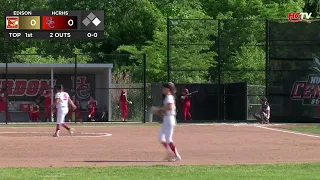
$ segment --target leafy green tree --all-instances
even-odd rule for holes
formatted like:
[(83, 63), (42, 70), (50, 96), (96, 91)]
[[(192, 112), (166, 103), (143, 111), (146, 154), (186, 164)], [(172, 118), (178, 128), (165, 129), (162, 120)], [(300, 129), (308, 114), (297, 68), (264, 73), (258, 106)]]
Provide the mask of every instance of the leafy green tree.
[[(265, 57), (265, 50), (264, 46), (266, 41), (265, 36), (266, 38), (266, 23), (264, 19), (269, 18), (286, 18), (288, 13), (288, 12), (301, 11), (304, 4), (303, 0), (293, 2), (289, 0), (270, 1), (254, 0), (253, 1), (239, 0), (223, 1), (211, 0), (205, 1), (203, 0), (202, 2), (206, 11), (211, 17), (221, 19), (220, 35), (220, 44), (216, 45), (221, 49), (222, 77), (222, 82), (233, 82), (246, 81), (250, 84), (265, 84), (261, 71), (264, 71)], [(217, 69), (214, 68), (210, 70), (212, 79), (217, 79)], [(252, 49), (249, 56), (248, 49)], [(251, 20), (240, 20), (242, 19), (253, 19)], [(254, 74), (260, 74), (255, 77)], [(253, 59), (256, 63), (252, 63)], [(262, 20), (256, 20), (260, 18)]]
[[(265, 21), (239, 21), (238, 18), (252, 19), (261, 18), (286, 18), (288, 12), (301, 11), (305, 4), (305, 0), (232, 0), (228, 1), (208, 0), (113, 0), (106, 1), (86, 0), (73, 1), (68, 0), (0, 0), (1, 6), (0, 11), (4, 12), (5, 9), (20, 10), (44, 10), (48, 9), (63, 10), (105, 10), (105, 39), (101, 41), (59, 41), (55, 40), (45, 41), (7, 41), (0, 37), (0, 52), (32, 53), (51, 54), (51, 56), (40, 56), (36, 58), (17, 56), (6, 58), (21, 62), (34, 62), (59, 61), (65, 58), (67, 62), (71, 62), (70, 56), (79, 51), (85, 55), (78, 56), (80, 62), (114, 63), (116, 72), (124, 72), (136, 82), (141, 82), (143, 71), (143, 53), (147, 53), (147, 77), (149, 82), (160, 81), (166, 81), (167, 61), (167, 45), (166, 18), (177, 19), (170, 22), (170, 59), (172, 71), (171, 75), (173, 80), (179, 82), (205, 82), (210, 79), (215, 83), (217, 79), (217, 52), (220, 47), (222, 64), (222, 80), (228, 82), (243, 81), (262, 84), (264, 79), (259, 76), (254, 76), (246, 70), (254, 70), (263, 69), (264, 63)], [(216, 20), (180, 20), (184, 18), (202, 18), (221, 19), (221, 34), (220, 44), (217, 44), (218, 33), (218, 24)], [(123, 53), (133, 55), (124, 57), (106, 56), (110, 53)], [(0, 26), (4, 27), (3, 21)], [(4, 18), (2, 13), (0, 17)]]
[[(215, 43), (210, 38), (212, 31), (213, 33), (212, 27), (207, 26), (207, 27), (202, 26), (198, 21), (179, 20), (170, 22), (169, 21), (170, 29), (170, 33), (175, 34), (170, 36), (171, 40), (171, 44), (186, 44), (184, 45), (172, 45), (170, 50), (171, 54), (170, 58), (171, 62), (171, 68), (175, 71), (172, 75), (172, 79), (177, 82), (203, 82), (207, 74), (207, 69), (215, 64), (213, 61), (214, 52), (210, 50), (210, 45)], [(147, 41), (146, 45), (141, 47), (135, 46), (119, 46), (118, 51), (128, 52), (129, 53), (134, 54), (134, 57), (140, 56), (144, 52), (148, 54), (147, 63), (148, 82), (166, 81), (167, 61), (167, 38), (165, 26), (167, 22), (165, 21), (166, 17), (193, 18), (208, 18), (197, 1), (173, 1), (169, 2), (161, 1), (153, 1), (156, 6), (161, 10), (162, 14), (160, 23), (162, 28), (156, 29), (153, 34), (154, 41)], [(207, 45), (199, 46), (193, 46), (194, 43), (201, 43)], [(136, 71), (141, 71), (143, 70), (137, 67)]]
[[(11, 62), (18, 63), (35, 63), (39, 64), (48, 63), (56, 63), (61, 64), (74, 63), (75, 61), (75, 57), (77, 54), (81, 54), (81, 50), (76, 48), (72, 50), (75, 56), (73, 57), (56, 56), (39, 53), (38, 49), (35, 47), (31, 47), (33, 48), (28, 48), (24, 50), (22, 50), (15, 55), (13, 57), (13, 61)], [(91, 57), (90, 57), (87, 55), (80, 55), (82, 56), (78, 56), (77, 62), (80, 63), (86, 63), (92, 61)]]

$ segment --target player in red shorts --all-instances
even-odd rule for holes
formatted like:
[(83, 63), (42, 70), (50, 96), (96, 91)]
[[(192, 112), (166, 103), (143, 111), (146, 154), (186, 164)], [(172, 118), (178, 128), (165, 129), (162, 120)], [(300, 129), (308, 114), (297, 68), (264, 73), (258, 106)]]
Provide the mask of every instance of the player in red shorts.
[(30, 122), (32, 122), (32, 120), (40, 121), (40, 113), (39, 109), (40, 110), (38, 105), (37, 105), (34, 101), (30, 107), (29, 118), (30, 116)]
[(126, 118), (128, 114), (128, 103), (131, 104), (133, 103), (130, 101), (128, 101), (126, 92), (123, 88), (121, 91), (121, 93), (119, 97), (119, 106), (122, 113), (121, 116), (121, 120), (124, 121), (125, 121)]
[(190, 111), (191, 102), (190, 104), (191, 96), (189, 93), (189, 90), (188, 89), (184, 89), (183, 96), (181, 96), (182, 101), (183, 117), (186, 122), (187, 119), (192, 120), (192, 119)]
[(51, 106), (50, 108), (51, 104), (51, 90), (46, 90), (44, 96), (44, 102), (45, 114), (45, 118), (48, 123), (49, 121), (49, 120), (51, 117)]
[(89, 100), (87, 105), (89, 113), (88, 118), (92, 121), (93, 121), (92, 117), (93, 117), (96, 110), (98, 104), (97, 101), (92, 97), (94, 96), (90, 96), (90, 100)]
[[(77, 107), (75, 111), (77, 120), (81, 122), (82, 122), (80, 110), (80, 102), (74, 98), (76, 97), (74, 96), (72, 96), (72, 101), (76, 106)], [(70, 123), (71, 121), (72, 116), (73, 112), (72, 109), (73, 109), (71, 105), (69, 105), (69, 109), (68, 118)]]
[(9, 121), (11, 120), (9, 112), (7, 108), (7, 100), (5, 96), (5, 90), (3, 91), (2, 92), (0, 96), (0, 112), (5, 112), (6, 116)]

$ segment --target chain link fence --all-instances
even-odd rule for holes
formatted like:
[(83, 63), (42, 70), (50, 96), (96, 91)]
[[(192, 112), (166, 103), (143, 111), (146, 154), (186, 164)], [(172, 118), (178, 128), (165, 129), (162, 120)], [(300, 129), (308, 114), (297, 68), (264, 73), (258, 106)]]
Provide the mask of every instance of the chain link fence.
[[(168, 19), (167, 23), (168, 27), (168, 80), (177, 83), (184, 83), (185, 87), (197, 83), (211, 83), (217, 85), (217, 88), (212, 88), (210, 92), (201, 92), (217, 96), (211, 106), (213, 111), (217, 113), (214, 117), (224, 121), (235, 120), (235, 114), (239, 115), (246, 111), (246, 119), (251, 120), (253, 113), (260, 110), (260, 98), (267, 95), (272, 110), (271, 117), (272, 121), (310, 121), (319, 117), (318, 106), (319, 90), (318, 86), (320, 75), (319, 44), (320, 40), (318, 34), (320, 23), (318, 19), (312, 19), (312, 23), (291, 23), (286, 20), (252, 19), (223, 19), (219, 20), (209, 19)], [(247, 84), (245, 89), (241, 88), (241, 84)], [(244, 97), (247, 99), (242, 103)]]
[[(259, 110), (260, 98), (266, 95), (266, 71), (267, 53), (266, 30), (267, 20), (250, 20), (228, 19), (224, 20), (204, 19), (168, 19), (168, 81), (173, 81), (176, 83), (185, 83), (185, 86), (191, 85), (195, 83), (207, 83), (216, 84), (216, 88), (211, 88), (212, 92), (206, 91), (200, 93), (206, 93), (216, 102), (211, 102), (212, 110), (219, 114), (212, 117), (212, 120), (236, 120), (234, 114), (246, 114), (246, 119), (251, 119), (251, 114)], [(248, 84), (248, 88), (244, 88), (241, 84)], [(238, 106), (233, 105), (234, 101), (238, 101)], [(208, 104), (202, 103), (205, 107), (202, 108), (207, 108)], [(245, 100), (246, 104), (239, 103)], [(238, 87), (238, 92), (233, 88)], [(243, 96), (247, 99), (243, 100)]]
[[(0, 105), (1, 115), (7, 115), (0, 118), (0, 122), (26, 122), (30, 121), (47, 122), (55, 121), (55, 114), (49, 107), (52, 103), (52, 93), (55, 93), (54, 86), (63, 84), (65, 91), (69, 93), (71, 97), (75, 96), (75, 101), (79, 102), (79, 117), (74, 117), (68, 116), (65, 120), (76, 121), (133, 121), (140, 122), (145, 121), (146, 97), (145, 66), (146, 56), (144, 55), (133, 57), (127, 54), (74, 54), (70, 55), (62, 54), (55, 55), (39, 54), (0, 54), (0, 60), (5, 63), (0, 63), (1, 74), (0, 72), (1, 100)], [(126, 91), (128, 100), (133, 104), (128, 103), (127, 109), (119, 107), (119, 98), (122, 90)], [(97, 101), (97, 108), (93, 118), (89, 118), (88, 104), (90, 97)], [(40, 118), (36, 119), (30, 119), (31, 106), (34, 102), (39, 106), (40, 114)]]

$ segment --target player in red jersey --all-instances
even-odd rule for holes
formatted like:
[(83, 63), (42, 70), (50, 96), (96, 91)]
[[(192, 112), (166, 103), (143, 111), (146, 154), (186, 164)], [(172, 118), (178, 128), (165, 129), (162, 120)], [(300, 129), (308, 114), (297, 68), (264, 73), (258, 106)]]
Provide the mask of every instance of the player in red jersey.
[(186, 87), (186, 89), (184, 89), (183, 96), (181, 97), (182, 101), (183, 117), (186, 122), (187, 118), (190, 120), (192, 120), (191, 114), (190, 111), (191, 102), (190, 104), (191, 96), (189, 93), (189, 91)]
[(92, 116), (93, 117), (96, 110), (98, 104), (97, 101), (92, 97), (94, 96), (90, 96), (90, 100), (89, 100), (87, 105), (89, 113), (88, 117), (91, 121), (92, 120)]
[(128, 101), (126, 92), (123, 88), (121, 91), (121, 93), (119, 97), (119, 106), (122, 113), (121, 116), (121, 120), (124, 121), (125, 121), (126, 118), (128, 114), (128, 103), (131, 104), (133, 103), (130, 101)]
[(49, 121), (49, 120), (51, 117), (51, 106), (50, 108), (51, 104), (51, 90), (46, 90), (44, 96), (44, 102), (45, 114), (45, 118), (48, 123)]
[[(76, 101), (75, 95), (73, 96), (72, 97), (72, 101), (76, 106), (77, 107), (75, 111), (77, 120), (81, 122), (82, 122), (80, 108), (80, 103), (77, 99)], [(73, 113), (71, 104), (69, 104), (69, 110), (68, 117), (70, 123), (71, 121), (72, 115)]]
[(8, 101), (7, 100), (5, 96), (5, 94), (6, 90), (2, 91), (2, 92), (0, 96), (0, 112), (5, 112), (6, 116), (9, 121), (11, 120), (9, 112), (7, 106)]
[(36, 102), (33, 102), (30, 107), (29, 118), (30, 118), (30, 122), (32, 122), (32, 120), (40, 121), (40, 113), (39, 109), (40, 111), (38, 104), (37, 106)]

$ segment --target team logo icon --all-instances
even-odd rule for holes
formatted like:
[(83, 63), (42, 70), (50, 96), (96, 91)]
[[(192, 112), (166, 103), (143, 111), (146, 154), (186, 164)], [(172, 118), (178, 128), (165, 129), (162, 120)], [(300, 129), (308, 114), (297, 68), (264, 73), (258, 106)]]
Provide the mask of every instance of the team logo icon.
[(320, 102), (320, 60), (317, 56), (313, 58), (314, 63), (309, 69), (313, 71), (311, 74), (309, 74), (305, 81), (297, 81), (293, 84), (291, 92), (291, 99), (294, 100), (298, 100), (302, 101), (302, 105), (318, 105)]
[(19, 29), (19, 17), (11, 16), (13, 17), (6, 17), (6, 29)]

